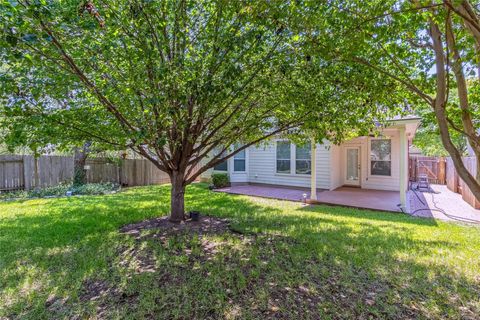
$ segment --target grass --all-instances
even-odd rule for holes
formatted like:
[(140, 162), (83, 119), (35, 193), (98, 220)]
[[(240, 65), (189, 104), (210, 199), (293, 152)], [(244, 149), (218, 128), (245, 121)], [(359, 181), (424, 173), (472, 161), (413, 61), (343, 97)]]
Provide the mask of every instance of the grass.
[[(209, 242), (217, 244), (216, 251), (207, 255), (202, 249), (202, 238), (177, 235), (161, 241), (150, 236), (138, 240), (117, 231), (122, 225), (164, 215), (169, 211), (169, 186), (133, 188), (113, 195), (27, 200), (0, 203), (0, 318), (44, 319), (57, 318), (219, 318), (225, 319), (278, 318), (346, 319), (353, 318), (477, 318), (480, 312), (480, 229), (476, 227), (409, 217), (404, 215), (324, 206), (304, 207), (297, 203), (222, 194), (208, 191), (205, 185), (200, 184), (187, 188), (187, 209), (195, 209), (207, 214), (231, 219), (234, 229), (246, 235), (241, 236), (235, 233), (207, 236)], [(148, 260), (154, 266), (153, 270), (143, 270), (141, 264)]]

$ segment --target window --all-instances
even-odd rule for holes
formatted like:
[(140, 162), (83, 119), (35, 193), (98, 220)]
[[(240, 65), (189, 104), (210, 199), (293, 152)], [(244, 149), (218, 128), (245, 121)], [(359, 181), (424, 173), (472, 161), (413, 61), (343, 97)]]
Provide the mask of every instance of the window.
[(279, 173), (287, 173), (287, 174), (291, 173), (290, 152), (290, 150), (291, 146), (289, 141), (277, 141), (276, 156), (276, 172)]
[(391, 176), (391, 139), (375, 139), (371, 141), (371, 175), (387, 176)]
[(245, 149), (241, 151), (234, 155), (234, 171), (237, 172), (245, 172), (246, 166), (246, 151)]
[(214, 170), (217, 171), (228, 171), (228, 168), (227, 161), (222, 161), (224, 162), (218, 163), (218, 164), (214, 166)]
[(311, 174), (311, 147), (310, 143), (302, 146), (296, 146), (295, 159), (295, 170), (296, 174)]
[[(224, 161), (215, 165), (214, 168), (215, 171), (228, 171), (228, 169), (227, 160)], [(226, 152), (223, 152), (222, 155), (222, 157), (226, 155)], [(217, 150), (218, 153), (221, 150)]]

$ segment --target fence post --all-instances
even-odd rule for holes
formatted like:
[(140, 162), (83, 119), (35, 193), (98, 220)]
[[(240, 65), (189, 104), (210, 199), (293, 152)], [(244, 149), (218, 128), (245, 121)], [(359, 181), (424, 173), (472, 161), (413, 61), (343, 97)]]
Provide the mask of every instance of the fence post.
[(33, 167), (33, 157), (31, 156), (23, 156), (22, 160), (23, 164), (23, 170), (24, 178), (23, 176), (24, 182), (24, 190), (28, 191), (32, 189), (32, 185)]
[(417, 157), (415, 157), (413, 162), (414, 180), (415, 181), (417, 181), (418, 173), (418, 165), (417, 161), (418, 161)]
[(411, 181), (417, 181), (417, 157), (413, 156), (410, 156), (411, 163), (410, 178)]
[(439, 160), (439, 166), (438, 179), (440, 184), (445, 184), (446, 182), (446, 162), (444, 157), (440, 157)]

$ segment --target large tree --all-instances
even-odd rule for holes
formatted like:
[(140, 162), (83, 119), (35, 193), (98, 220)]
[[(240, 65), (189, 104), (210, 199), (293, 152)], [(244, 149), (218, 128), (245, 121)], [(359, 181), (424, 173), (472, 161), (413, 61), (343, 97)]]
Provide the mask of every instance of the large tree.
[[(5, 108), (18, 117), (53, 117), (58, 125), (85, 138), (130, 149), (146, 158), (170, 176), (172, 187), (170, 220), (177, 221), (184, 219), (184, 188), (196, 179), (201, 173), (246, 148), (279, 134), (307, 135), (320, 142), (324, 137), (339, 142), (354, 128), (357, 133), (367, 132), (376, 120), (383, 120), (395, 103), (386, 99), (386, 94), (396, 90), (391, 81), (386, 81), (364, 66), (339, 67), (322, 59), (322, 55), (308, 51), (316, 41), (329, 41), (331, 36), (328, 24), (318, 28), (303, 18), (313, 12), (326, 17), (332, 14), (326, 1), (231, 1), (227, 0), (73, 1), (25, 1), (3, 1), (1, 20), (4, 35), (1, 41), (1, 58), (7, 66), (1, 88)], [(58, 102), (55, 108), (39, 100), (33, 105), (24, 97), (44, 95)], [(17, 93), (18, 99), (4, 99), (13, 92)]]
[[(427, 1), (417, 0), (406, 1), (400, 0), (379, 0), (365, 1), (351, 0), (332, 3), (343, 15), (342, 25), (345, 37), (349, 39), (341, 48), (342, 54), (331, 58), (339, 63), (364, 65), (401, 84), (410, 92), (408, 99), (411, 105), (425, 105), (429, 107), (435, 119), (441, 141), (445, 149), (451, 157), (458, 173), (479, 200), (480, 198), (480, 161), (477, 161), (477, 176), (470, 173), (465, 166), (462, 159), (463, 149), (462, 143), (457, 143), (459, 136), (469, 142), (476, 157), (480, 158), (480, 128), (479, 124), (480, 90), (480, 5), (470, 0), (431, 0)], [(354, 32), (355, 36), (345, 36)]]

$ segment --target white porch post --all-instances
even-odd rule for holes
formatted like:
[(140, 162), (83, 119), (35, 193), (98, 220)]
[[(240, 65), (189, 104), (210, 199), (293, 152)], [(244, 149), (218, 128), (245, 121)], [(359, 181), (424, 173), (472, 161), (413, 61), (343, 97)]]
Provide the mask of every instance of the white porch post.
[(312, 139), (311, 142), (311, 192), (310, 199), (313, 200), (317, 200), (317, 192), (316, 194), (317, 189), (316, 182), (317, 181), (316, 176), (316, 144), (314, 139)]
[(406, 177), (407, 172), (406, 167), (407, 169), (407, 145), (405, 127), (401, 127), (399, 130), (400, 138), (400, 162), (399, 160), (400, 166), (399, 170), (400, 176), (400, 197), (401, 207), (405, 212), (406, 206), (406, 193), (407, 185), (406, 187), (407, 179), (407, 175)]

